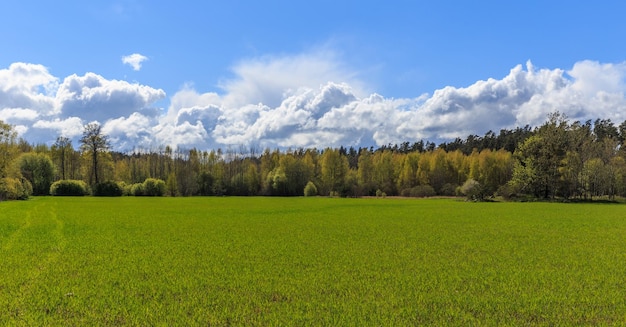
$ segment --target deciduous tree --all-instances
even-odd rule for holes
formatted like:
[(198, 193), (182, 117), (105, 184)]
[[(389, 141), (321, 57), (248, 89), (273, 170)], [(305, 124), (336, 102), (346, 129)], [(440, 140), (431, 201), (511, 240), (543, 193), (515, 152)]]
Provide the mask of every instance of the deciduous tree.
[(340, 154), (339, 150), (326, 148), (320, 158), (321, 164), (321, 177), (324, 187), (324, 193), (342, 193), (344, 186), (344, 180), (348, 171), (348, 159)]
[(68, 160), (68, 156), (71, 155), (71, 151), (73, 151), (70, 138), (59, 136), (52, 147), (52, 150), (54, 154), (54, 158), (58, 161), (58, 165), (61, 180), (66, 180), (66, 173), (67, 169), (66, 168), (70, 160)]
[(18, 152), (16, 141), (17, 137), (17, 132), (13, 130), (12, 126), (3, 122), (4, 121), (0, 120), (0, 178), (8, 177), (9, 166), (14, 159)]
[(33, 190), (33, 195), (48, 195), (50, 191), (50, 186), (54, 181), (55, 171), (53, 162), (48, 155), (40, 153), (29, 152), (21, 155), (17, 160), (17, 164), (23, 177), (27, 179), (31, 183)]
[(100, 158), (102, 154), (108, 151), (110, 147), (108, 137), (102, 133), (101, 126), (97, 123), (91, 123), (84, 126), (83, 136), (80, 141), (81, 143), (81, 150), (90, 156), (92, 165), (91, 174), (94, 178), (94, 183), (97, 184), (100, 182), (99, 170)]

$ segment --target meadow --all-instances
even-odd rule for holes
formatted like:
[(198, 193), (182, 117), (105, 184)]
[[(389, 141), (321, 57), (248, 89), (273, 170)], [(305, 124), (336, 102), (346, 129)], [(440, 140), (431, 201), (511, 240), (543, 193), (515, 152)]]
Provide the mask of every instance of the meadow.
[(453, 199), (370, 199), (233, 197), (155, 198), (35, 197), (28, 201), (0, 202), (0, 325), (7, 326), (105, 326), (244, 325), (281, 326), (476, 325), (625, 325), (626, 317), (626, 206), (615, 204), (495, 203), (471, 203)]

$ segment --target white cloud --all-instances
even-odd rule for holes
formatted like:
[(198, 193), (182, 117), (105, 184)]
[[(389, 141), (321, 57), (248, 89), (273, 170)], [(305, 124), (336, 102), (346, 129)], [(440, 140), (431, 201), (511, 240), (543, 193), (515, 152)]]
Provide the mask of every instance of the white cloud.
[(326, 52), (306, 55), (260, 59), (242, 62), (234, 68), (235, 77), (222, 83), (223, 93), (201, 93), (188, 84), (172, 96), (166, 113), (153, 108), (155, 102), (165, 97), (164, 91), (149, 86), (108, 79), (94, 73), (67, 76), (61, 84), (44, 66), (18, 63), (0, 71), (0, 119), (11, 122), (31, 142), (52, 142), (59, 134), (70, 137), (80, 136), (84, 122), (100, 121), (117, 150), (166, 145), (207, 149), (252, 144), (262, 147), (286, 147), (368, 146), (421, 140), (440, 141), (525, 125), (537, 126), (544, 122), (549, 113), (559, 111), (574, 120), (609, 118), (618, 125), (626, 119), (626, 63), (602, 63), (587, 61), (576, 62), (571, 69), (538, 69), (529, 62), (515, 67), (504, 77), (478, 81), (465, 87), (447, 87), (412, 98), (392, 99), (379, 94), (366, 92), (366, 84), (359, 81), (356, 75)]
[(147, 86), (118, 80), (108, 80), (101, 76), (94, 73), (87, 73), (83, 76), (71, 75), (64, 79), (57, 92), (56, 97), (59, 115), (63, 117), (77, 116), (89, 121), (95, 120), (103, 123), (109, 119), (124, 116), (128, 116), (135, 112), (146, 109), (155, 102), (165, 97), (165, 91)]
[(154, 118), (149, 117), (137, 112), (133, 112), (129, 117), (121, 117), (109, 120), (103, 125), (102, 130), (104, 134), (109, 136), (111, 142), (121, 149), (131, 149), (135, 147), (144, 147), (159, 146), (153, 137), (153, 128), (156, 123)]
[(50, 74), (45, 66), (25, 63), (14, 63), (7, 69), (0, 69), (0, 119), (14, 125), (21, 136), (34, 143), (51, 142), (58, 136), (76, 137), (82, 133), (83, 123), (91, 121), (107, 122), (112, 119), (122, 117), (151, 116), (155, 122), (161, 111), (151, 107), (157, 101), (165, 97), (165, 91), (147, 86), (115, 80), (108, 80), (94, 73), (87, 73), (83, 76), (72, 75), (67, 77), (60, 83), (58, 78)]
[(233, 68), (236, 78), (221, 82), (221, 86), (227, 94), (224, 96), (225, 106), (234, 107), (261, 103), (274, 107), (278, 106), (283, 99), (299, 92), (300, 88), (316, 88), (329, 82), (342, 83), (348, 83), (355, 89), (357, 94), (363, 95), (364, 84), (357, 79), (357, 74), (341, 63), (333, 52), (320, 50), (315, 52), (293, 56), (267, 57), (242, 61)]
[(0, 109), (28, 109), (43, 114), (49, 114), (54, 108), (54, 94), (58, 85), (58, 79), (50, 74), (44, 66), (35, 64), (23, 63), (13, 63), (6, 69), (0, 69)]
[(12, 123), (19, 121), (34, 121), (39, 115), (36, 111), (32, 109), (20, 108), (7, 108), (3, 109), (0, 109), (0, 117), (2, 117), (5, 122)]
[(626, 90), (624, 77), (626, 76), (626, 63), (612, 64), (602, 64), (592, 61), (586, 60), (574, 64), (573, 68), (566, 73), (575, 80), (571, 87), (575, 90), (587, 96), (594, 96), (600, 93), (618, 93)]
[(145, 56), (137, 53), (135, 53), (130, 55), (124, 56), (122, 58), (122, 62), (129, 65), (134, 69), (132, 70), (138, 71), (142, 68), (142, 64), (143, 62), (148, 60), (148, 57)]
[(174, 125), (169, 124), (156, 126), (154, 132), (155, 137), (161, 145), (165, 144), (177, 147), (188, 148), (195, 147), (203, 149), (207, 149), (216, 145), (209, 136), (207, 131), (200, 121), (196, 121), (195, 124), (185, 121), (180, 124)]
[[(30, 142), (39, 141), (47, 141), (49, 142), (55, 140), (57, 136), (62, 136), (70, 138), (74, 138), (82, 135), (83, 129), (83, 123), (80, 117), (70, 117), (66, 119), (55, 118), (52, 120), (39, 120), (33, 124), (34, 128), (39, 130), (37, 134), (31, 135), (36, 139)], [(54, 130), (53, 134), (48, 130)], [(30, 139), (26, 136), (29, 141)]]
[(26, 133), (29, 129), (28, 126), (23, 125), (19, 124), (15, 124), (17, 125), (13, 125), (12, 124), (13, 128), (18, 135), (22, 135)]
[(347, 145), (380, 145), (423, 139), (439, 141), (475, 134), (481, 135), (488, 131), (527, 125), (535, 126), (543, 123), (550, 112), (559, 111), (576, 120), (609, 118), (618, 123), (626, 119), (625, 79), (625, 64), (604, 64), (588, 61), (577, 62), (567, 73), (560, 69), (536, 69), (530, 62), (514, 67), (504, 78), (479, 81), (464, 88), (446, 87), (436, 91), (431, 95), (421, 95), (415, 98), (392, 99), (376, 94), (361, 96), (349, 84), (328, 82), (316, 87), (275, 83), (268, 91), (279, 103), (270, 99), (255, 105), (260, 98), (251, 97), (241, 104), (224, 100), (243, 93), (242, 89), (253, 90), (251, 94), (266, 94), (255, 84), (263, 78), (256, 79), (249, 77), (265, 75), (250, 72), (267, 72), (276, 67), (286, 67), (283, 63), (291, 60), (279, 60), (279, 62), (256, 62), (253, 69), (243, 71), (226, 90), (231, 92), (221, 96), (212, 93), (203, 95), (193, 93), (196, 98), (204, 96), (213, 103), (213, 115), (209, 117), (203, 109), (183, 110), (170, 107), (170, 111), (186, 113), (177, 120), (191, 124), (201, 121), (210, 137), (205, 143), (214, 146), (254, 143), (264, 146), (293, 146), (316, 147)]

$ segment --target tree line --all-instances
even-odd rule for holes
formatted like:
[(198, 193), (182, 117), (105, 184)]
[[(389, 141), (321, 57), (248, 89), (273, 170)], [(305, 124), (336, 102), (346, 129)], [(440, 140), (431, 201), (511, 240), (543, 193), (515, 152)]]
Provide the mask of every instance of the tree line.
[(353, 197), (368, 196), (467, 196), (478, 200), (496, 196), (507, 198), (526, 197), (549, 199), (590, 199), (604, 197), (626, 196), (626, 122), (617, 126), (609, 119), (572, 123), (562, 114), (553, 112), (542, 126), (500, 130), (499, 134), (489, 131), (483, 136), (473, 135), (438, 144), (422, 141), (366, 148), (286, 149), (228, 148), (224, 150), (175, 149), (165, 146), (154, 149), (136, 149), (126, 153), (111, 151), (108, 138), (97, 124), (86, 124), (78, 149), (66, 137), (58, 137), (54, 145), (32, 144), (19, 138), (11, 126), (0, 121), (0, 199), (16, 199), (49, 194), (53, 183), (58, 183), (53, 189), (58, 190), (60, 181), (77, 181), (86, 188), (85, 193), (108, 195), (167, 195), (171, 196), (246, 195), (286, 196), (325, 195)]

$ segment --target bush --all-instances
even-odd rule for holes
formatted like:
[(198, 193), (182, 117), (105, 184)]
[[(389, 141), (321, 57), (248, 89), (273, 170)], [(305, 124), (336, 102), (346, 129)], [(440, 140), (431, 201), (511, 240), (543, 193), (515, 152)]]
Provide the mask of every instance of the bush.
[(122, 196), (129, 196), (130, 194), (130, 187), (133, 185), (128, 185), (123, 181), (118, 181), (117, 184), (121, 189), (122, 191)]
[(165, 181), (158, 179), (152, 178), (148, 178), (144, 181), (143, 185), (144, 189), (144, 195), (147, 196), (164, 196), (166, 191), (166, 185)]
[(32, 185), (28, 180), (24, 179), (12, 178), (8, 177), (0, 179), (0, 200), (23, 200), (27, 199), (32, 193)]
[(143, 196), (145, 195), (145, 191), (144, 184), (142, 183), (137, 183), (128, 186), (129, 188), (129, 195), (136, 196)]
[(433, 187), (429, 185), (419, 185), (410, 189), (410, 196), (413, 197), (430, 197), (436, 195), (436, 193)]
[(449, 183), (447, 183), (443, 185), (440, 191), (440, 195), (445, 196), (455, 196), (456, 194), (457, 185)]
[(429, 185), (419, 185), (412, 188), (403, 189), (400, 194), (401, 196), (406, 197), (427, 197), (433, 196), (437, 195), (433, 187)]
[(330, 191), (329, 196), (330, 197), (339, 197), (342, 195), (337, 191)]
[(501, 185), (498, 189), (496, 193), (497, 195), (502, 196), (503, 199), (508, 200), (515, 198), (517, 195), (517, 188), (514, 186), (507, 183), (508, 184)]
[(97, 184), (94, 189), (93, 195), (96, 196), (121, 196), (123, 195), (124, 191), (123, 187), (117, 183), (113, 181), (105, 181), (105, 182)]
[(468, 179), (461, 187), (461, 192), (466, 196), (468, 200), (477, 201), (483, 200), (484, 198), (483, 189), (479, 182), (478, 182), (473, 179)]
[(304, 189), (304, 196), (316, 196), (318, 192), (317, 188), (313, 182), (309, 181), (306, 185)]
[(377, 189), (376, 192), (376, 197), (380, 197), (384, 198), (388, 195), (386, 193), (379, 189)]
[(80, 180), (60, 180), (52, 184), (50, 188), (50, 194), (54, 196), (81, 196), (88, 195), (89, 191), (88, 187), (86, 183)]

